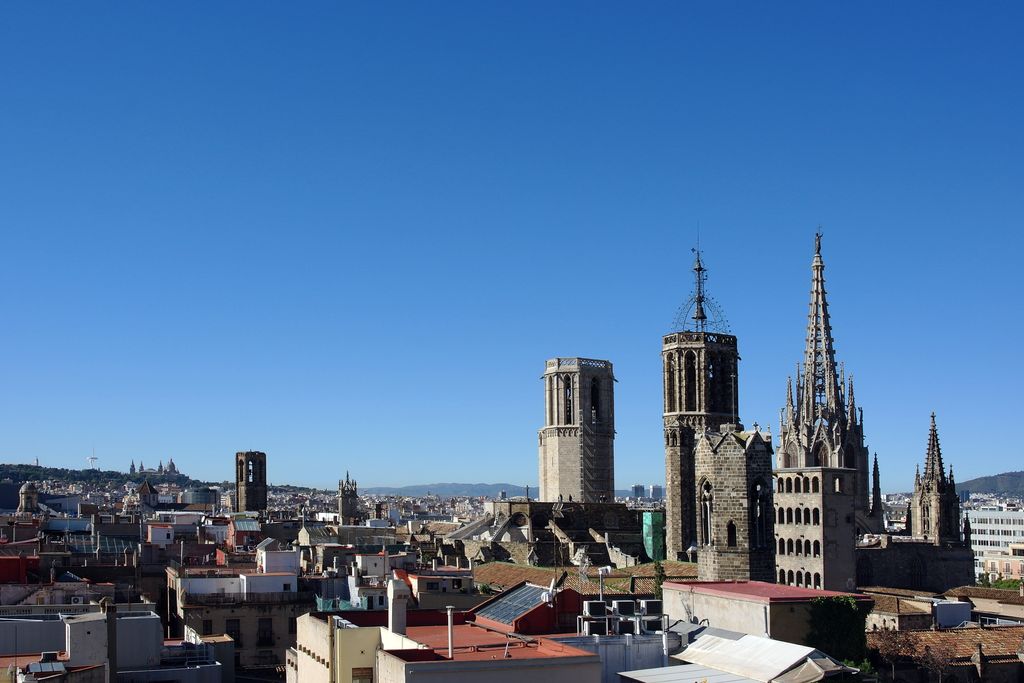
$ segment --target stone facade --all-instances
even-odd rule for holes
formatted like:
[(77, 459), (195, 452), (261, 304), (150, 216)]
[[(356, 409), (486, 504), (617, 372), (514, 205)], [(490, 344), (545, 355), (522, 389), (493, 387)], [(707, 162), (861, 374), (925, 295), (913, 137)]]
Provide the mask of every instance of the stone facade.
[(856, 567), (856, 581), (859, 586), (883, 585), (887, 587), (941, 593), (956, 587), (974, 584), (974, 556), (969, 546), (956, 545), (938, 546), (921, 539), (884, 535), (861, 544), (855, 549)]
[(236, 490), (237, 512), (263, 511), (267, 510), (266, 453), (249, 451), (236, 453)]
[(348, 471), (344, 480), (339, 480), (338, 496), (339, 514), (339, 523), (343, 525), (349, 525), (358, 524), (363, 521), (363, 516), (360, 511), (357, 484), (355, 480), (350, 479)]
[(555, 358), (547, 361), (543, 378), (545, 393), (545, 426), (539, 430), (539, 476), (541, 501), (558, 502), (610, 503), (614, 501), (614, 378), (611, 362), (581, 358)]
[(932, 413), (928, 441), (924, 474), (919, 471), (915, 474), (914, 490), (909, 510), (910, 520), (909, 526), (913, 536), (930, 541), (936, 545), (949, 544), (961, 544), (960, 521), (960, 502), (956, 490), (952, 467), (947, 475), (944, 469), (934, 413)]
[(695, 452), (696, 497), (694, 504), (698, 511), (699, 526), (698, 575), (701, 581), (751, 580), (774, 582), (775, 572), (772, 491), (772, 452), (770, 440), (763, 437), (759, 431), (745, 432), (740, 425), (722, 425), (722, 433), (706, 431), (697, 436)]
[(863, 416), (855, 401), (853, 378), (846, 380), (844, 371), (837, 365), (825, 287), (820, 235), (816, 236), (812, 270), (812, 282), (803, 368), (798, 367), (795, 392), (792, 377), (788, 383), (777, 456), (775, 505), (777, 518), (778, 581), (792, 583), (835, 590), (849, 590), (855, 587), (853, 551), (858, 534), (882, 532), (884, 525), (877, 463), (869, 480), (869, 452), (864, 443)]
[(738, 359), (737, 340), (735, 336), (710, 329), (704, 310), (706, 300), (704, 293), (706, 274), (698, 252), (694, 266), (696, 283), (694, 295), (687, 305), (692, 316), (681, 316), (676, 325), (684, 329), (664, 336), (662, 343), (663, 381), (663, 416), (666, 470), (666, 556), (670, 559), (687, 559), (689, 549), (696, 545), (697, 535), (695, 497), (696, 493), (695, 454), (696, 436), (706, 429), (718, 430), (721, 425), (738, 422)]

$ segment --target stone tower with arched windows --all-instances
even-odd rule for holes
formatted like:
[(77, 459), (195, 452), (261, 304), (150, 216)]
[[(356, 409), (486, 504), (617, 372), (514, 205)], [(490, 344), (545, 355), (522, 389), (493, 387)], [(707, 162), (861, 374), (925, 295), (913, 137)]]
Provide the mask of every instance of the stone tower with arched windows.
[(718, 431), (706, 430), (697, 434), (695, 448), (696, 493), (694, 503), (697, 510), (698, 576), (700, 580), (720, 581), (733, 580), (753, 580), (771, 582), (775, 581), (775, 560), (774, 511), (772, 501), (772, 450), (770, 436), (763, 436), (757, 427), (752, 431), (743, 431), (742, 425), (724, 424)]
[(848, 382), (836, 361), (825, 285), (820, 233), (817, 235), (812, 266), (812, 282), (804, 361), (797, 373), (795, 392), (792, 377), (787, 384), (786, 404), (781, 415), (781, 434), (777, 450), (776, 486), (777, 580), (782, 583), (847, 591), (855, 586), (854, 551), (857, 535), (884, 531), (877, 467), (869, 479), (869, 452), (864, 443), (863, 416), (855, 401), (852, 376)]
[(266, 454), (262, 452), (247, 451), (236, 453), (236, 496), (238, 512), (258, 512), (267, 510)]
[(663, 374), (663, 417), (666, 466), (666, 556), (671, 559), (688, 559), (690, 548), (697, 546), (695, 458), (696, 436), (708, 429), (717, 430), (721, 425), (738, 423), (738, 350), (736, 337), (728, 333), (725, 321), (712, 300), (705, 296), (706, 270), (697, 251), (693, 269), (695, 276), (695, 293), (681, 309), (674, 324), (675, 331), (664, 336), (662, 346)]
[(610, 361), (581, 358), (555, 358), (547, 361), (543, 379), (545, 390), (545, 426), (538, 431), (540, 501), (557, 502), (614, 503), (614, 377)]

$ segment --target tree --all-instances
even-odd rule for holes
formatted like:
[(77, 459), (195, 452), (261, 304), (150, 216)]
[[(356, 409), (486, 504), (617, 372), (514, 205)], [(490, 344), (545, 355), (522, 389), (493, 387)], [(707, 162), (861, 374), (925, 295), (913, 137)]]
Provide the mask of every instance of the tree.
[(848, 596), (833, 596), (812, 599), (810, 607), (810, 626), (806, 644), (840, 660), (860, 661), (864, 659), (866, 647), (865, 620), (868, 607)]
[(876, 643), (876, 649), (880, 658), (886, 663), (890, 665), (891, 676), (895, 681), (895, 665), (899, 660), (913, 657), (916, 640), (909, 632), (892, 629), (884, 629), (875, 632), (873, 637)]
[(946, 644), (940, 642), (932, 645), (925, 645), (922, 650), (919, 647), (915, 660), (919, 665), (935, 675), (936, 683), (942, 683), (943, 679), (950, 669), (955, 655), (952, 649)]
[(654, 592), (657, 599), (661, 600), (663, 596), (662, 586), (666, 578), (666, 574), (662, 562), (656, 561), (654, 565), (655, 591)]

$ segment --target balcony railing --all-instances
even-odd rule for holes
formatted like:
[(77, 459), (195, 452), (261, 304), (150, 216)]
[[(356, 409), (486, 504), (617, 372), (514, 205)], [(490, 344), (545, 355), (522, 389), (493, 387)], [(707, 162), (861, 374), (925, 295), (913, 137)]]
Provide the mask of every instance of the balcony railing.
[(209, 606), (243, 604), (285, 604), (308, 603), (312, 604), (315, 600), (315, 593), (310, 591), (298, 591), (296, 592), (266, 592), (244, 593), (239, 592), (219, 593), (197, 593), (183, 592), (181, 598), (182, 605), (202, 605)]

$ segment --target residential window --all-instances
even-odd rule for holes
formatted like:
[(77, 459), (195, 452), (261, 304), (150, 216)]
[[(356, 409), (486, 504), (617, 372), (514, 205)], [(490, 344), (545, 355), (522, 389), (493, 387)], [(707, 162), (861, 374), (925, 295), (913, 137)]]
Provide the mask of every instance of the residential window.
[(231, 637), (235, 642), (236, 650), (242, 646), (242, 643), (240, 627), (240, 620), (236, 618), (230, 618), (225, 620), (225, 634)]
[(257, 647), (274, 646), (273, 623), (273, 618), (259, 618), (257, 630)]
[(207, 636), (212, 635), (213, 631), (212, 620), (210, 619), (204, 619), (202, 622), (202, 635)]

